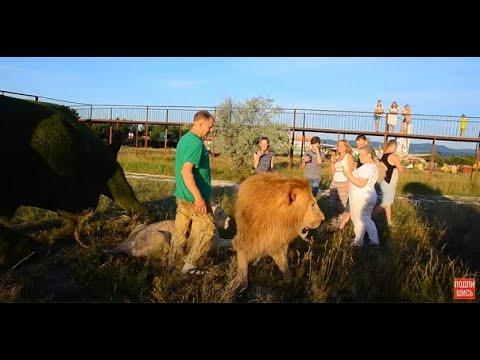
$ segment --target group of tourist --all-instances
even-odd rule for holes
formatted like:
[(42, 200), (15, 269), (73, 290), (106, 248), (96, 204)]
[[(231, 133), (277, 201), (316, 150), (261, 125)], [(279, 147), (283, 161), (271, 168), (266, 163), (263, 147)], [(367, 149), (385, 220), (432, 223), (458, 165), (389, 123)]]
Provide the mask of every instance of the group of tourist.
[[(379, 176), (377, 162), (381, 163), (385, 171), (385, 176), (380, 183), (382, 199), (376, 210), (384, 210), (388, 226), (393, 226), (391, 207), (394, 199), (399, 173), (405, 171), (399, 157), (396, 153), (398, 144), (395, 140), (390, 140), (381, 159), (377, 159), (376, 153), (365, 135), (360, 135), (355, 139), (358, 150), (358, 160), (355, 162), (351, 145), (344, 139), (337, 141), (337, 151), (331, 155), (329, 169), (332, 176), (329, 199), (329, 211), (332, 226), (342, 231), (351, 219), (354, 226), (355, 237), (352, 242), (353, 246), (363, 246), (363, 237), (368, 233), (370, 246), (379, 246), (379, 241), (377, 228), (371, 217), (373, 211), (377, 202), (377, 192), (375, 188)], [(320, 138), (314, 135), (310, 141), (310, 148), (301, 159), (300, 167), (303, 171), (304, 176), (308, 178), (312, 187), (312, 194), (317, 197), (321, 181), (321, 165), (325, 162), (326, 154), (320, 150)], [(274, 156), (268, 138), (262, 137), (259, 143), (259, 150), (254, 153), (253, 164), (256, 173), (274, 170)]]
[[(395, 132), (395, 128), (397, 124), (398, 120), (398, 114), (399, 110), (397, 102), (393, 101), (391, 105), (388, 113), (386, 114), (388, 127), (387, 131), (391, 133)], [(402, 123), (400, 133), (410, 133), (409, 128), (411, 124), (411, 109), (409, 104), (405, 104), (402, 111)], [(374, 110), (374, 119), (375, 131), (379, 133), (380, 121), (384, 113), (384, 108), (381, 100), (378, 100)]]
[(337, 152), (331, 156), (330, 172), (333, 176), (330, 187), (329, 208), (332, 226), (342, 231), (351, 219), (353, 224), (355, 236), (352, 242), (352, 246), (359, 247), (364, 245), (365, 232), (369, 235), (369, 246), (379, 246), (379, 241), (377, 228), (371, 217), (377, 201), (377, 192), (375, 188), (379, 176), (377, 162), (381, 163), (385, 171), (385, 176), (380, 183), (381, 193), (381, 202), (375, 209), (385, 211), (388, 226), (393, 226), (391, 210), (398, 180), (398, 173), (405, 171), (397, 154), (397, 142), (391, 139), (387, 144), (387, 148), (380, 160), (377, 158), (375, 150), (369, 143), (365, 135), (360, 135), (355, 139), (358, 150), (358, 162), (354, 162), (351, 145), (344, 139), (337, 142)]
[[(397, 125), (398, 117), (398, 105), (396, 101), (393, 101), (387, 114), (386, 113), (386, 118), (388, 126), (387, 131), (391, 133), (395, 132), (395, 126)], [(411, 134), (412, 118), (410, 105), (405, 104), (401, 113), (403, 117), (401, 126), (400, 133), (405, 134)], [(375, 131), (379, 132), (380, 125), (380, 121), (384, 113), (384, 108), (381, 100), (378, 100), (375, 106), (374, 111), (374, 121)], [(460, 129), (460, 137), (465, 137), (465, 133), (466, 127), (468, 120), (465, 114), (462, 114), (459, 121)]]

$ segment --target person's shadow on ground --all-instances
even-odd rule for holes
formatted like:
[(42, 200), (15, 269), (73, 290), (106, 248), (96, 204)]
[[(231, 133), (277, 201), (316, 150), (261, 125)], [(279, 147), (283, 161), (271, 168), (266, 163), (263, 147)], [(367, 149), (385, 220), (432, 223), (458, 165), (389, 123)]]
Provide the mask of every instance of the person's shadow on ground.
[(404, 185), (403, 191), (406, 195), (405, 197), (413, 203), (416, 208), (418, 215), (422, 217), (431, 224), (437, 224), (445, 229), (445, 233), (438, 240), (436, 245), (440, 248), (445, 246), (444, 251), (453, 258), (460, 258), (466, 261), (471, 268), (476, 271), (480, 270), (480, 208), (478, 205), (458, 202), (449, 197), (445, 197), (441, 192), (424, 183), (416, 182), (410, 182)]

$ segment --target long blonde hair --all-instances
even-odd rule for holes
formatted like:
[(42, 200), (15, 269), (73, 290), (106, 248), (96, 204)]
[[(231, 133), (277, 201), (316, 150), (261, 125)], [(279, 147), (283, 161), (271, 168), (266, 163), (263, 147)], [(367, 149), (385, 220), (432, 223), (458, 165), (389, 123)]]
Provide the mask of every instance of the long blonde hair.
[(342, 139), (337, 142), (337, 149), (339, 143), (343, 143), (346, 147), (346, 153), (352, 154), (350, 153), (352, 153), (352, 149), (350, 144), (349, 143), (346, 139)]

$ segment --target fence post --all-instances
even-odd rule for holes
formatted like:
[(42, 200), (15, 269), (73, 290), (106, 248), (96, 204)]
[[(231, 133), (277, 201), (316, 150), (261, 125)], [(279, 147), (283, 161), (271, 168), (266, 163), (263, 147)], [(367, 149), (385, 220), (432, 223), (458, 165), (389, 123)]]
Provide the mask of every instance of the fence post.
[(388, 114), (387, 112), (385, 119), (386, 117), (385, 126), (384, 136), (383, 145), (383, 151), (385, 152), (387, 150), (388, 132)]
[[(476, 146), (475, 155), (475, 169), (472, 168), (470, 181), (472, 181), (473, 177), (473, 172), (476, 171), (478, 175), (478, 173), (480, 165), (480, 142), (477, 142)], [(480, 139), (480, 132), (479, 130), (478, 138)]]
[(300, 157), (301, 159), (303, 157), (304, 149), (306, 154), (305, 141), (305, 132), (303, 129), (302, 134), (302, 139), (300, 153)]
[[(166, 155), (167, 148), (168, 130), (168, 126), (169, 125), (165, 125), (164, 143), (164, 152)], [(168, 124), (168, 108), (166, 111), (166, 123)]]
[(431, 153), (430, 163), (429, 170), (428, 181), (431, 181), (433, 170), (434, 163), (435, 145), (435, 137), (432, 142)]
[(90, 108), (90, 122), (92, 119), (93, 109), (93, 105), (91, 105)]
[(148, 137), (148, 116), (149, 114), (148, 109), (148, 105), (146, 108), (146, 116), (145, 129), (145, 133), (144, 150), (144, 156), (146, 159), (147, 155)]
[[(118, 116), (117, 118), (116, 121), (117, 119), (116, 126), (116, 130), (120, 129), (119, 128), (119, 120), (120, 120)], [(113, 120), (113, 108), (111, 108), (111, 114), (110, 119)]]
[(304, 112), (303, 117), (303, 122), (302, 141), (300, 155), (300, 159), (301, 157), (302, 159), (304, 150), (305, 150), (306, 153), (305, 142), (305, 118), (306, 114)]
[(38, 102), (38, 96), (35, 96), (35, 101)]
[[(480, 164), (480, 148), (477, 148), (476, 153), (476, 167), (475, 171), (477, 172), (477, 175), (479, 170)], [(480, 143), (476, 143), (479, 145), (480, 145)], [(473, 174), (473, 171), (472, 172)]]
[(138, 125), (140, 124), (136, 124), (136, 129), (135, 144), (135, 155), (137, 155), (138, 151)]
[(291, 173), (292, 169), (293, 161), (293, 156), (295, 140), (295, 135), (296, 117), (296, 109), (294, 109), (293, 118), (292, 134), (292, 138), (291, 147), (289, 153), (289, 163), (288, 167)]

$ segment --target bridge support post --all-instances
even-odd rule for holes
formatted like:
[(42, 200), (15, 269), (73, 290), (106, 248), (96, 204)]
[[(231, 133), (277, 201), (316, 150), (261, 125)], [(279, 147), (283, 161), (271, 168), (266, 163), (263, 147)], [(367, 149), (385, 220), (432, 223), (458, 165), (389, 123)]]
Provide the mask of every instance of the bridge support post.
[(138, 149), (138, 134), (139, 136), (138, 132), (139, 134), (138, 128), (138, 124), (135, 125), (137, 125), (136, 128), (135, 143), (135, 155), (137, 155)]
[(383, 144), (383, 151), (385, 152), (387, 148), (388, 136), (388, 114), (386, 114), (384, 137)]
[(302, 158), (304, 153), (304, 150), (306, 154), (305, 139), (305, 132), (303, 129), (302, 134), (302, 140), (300, 154), (300, 158)]
[[(477, 142), (476, 146), (475, 155), (475, 169), (472, 168), (470, 180), (471, 182), (473, 179), (473, 175), (474, 171), (478, 173), (480, 165), (480, 142)], [(479, 132), (479, 140), (480, 138), (480, 130)]]
[(148, 109), (148, 105), (146, 108), (146, 116), (145, 129), (145, 133), (144, 150), (144, 157), (147, 158), (147, 154), (148, 138), (148, 116), (149, 114)]
[(433, 170), (434, 163), (435, 145), (435, 137), (432, 142), (431, 153), (430, 164), (429, 168), (428, 181), (431, 181)]
[(300, 158), (304, 157), (303, 156), (304, 150), (306, 154), (305, 139), (305, 119), (306, 116), (304, 112), (303, 117), (303, 124), (302, 129), (303, 127), (302, 136), (302, 141), (300, 154)]
[[(168, 133), (168, 125), (165, 125), (165, 129), (164, 146), (164, 152), (166, 155), (167, 149)], [(168, 108), (166, 111), (166, 123), (168, 123)]]
[(293, 117), (292, 136), (291, 147), (289, 153), (289, 162), (288, 167), (290, 172), (292, 171), (293, 159), (293, 155), (295, 140), (295, 135), (296, 117), (296, 109), (294, 109)]

